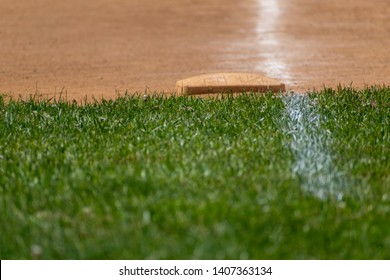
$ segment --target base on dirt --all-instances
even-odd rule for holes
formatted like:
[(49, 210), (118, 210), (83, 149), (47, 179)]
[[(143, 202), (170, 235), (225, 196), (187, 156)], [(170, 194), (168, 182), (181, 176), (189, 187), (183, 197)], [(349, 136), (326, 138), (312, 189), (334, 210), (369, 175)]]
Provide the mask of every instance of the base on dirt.
[(232, 93), (252, 92), (256, 93), (275, 92), (285, 91), (285, 85), (280, 81), (254, 73), (215, 73), (213, 74), (208, 74), (196, 76), (181, 80), (176, 82), (176, 93), (180, 95), (194, 95), (209, 94)]

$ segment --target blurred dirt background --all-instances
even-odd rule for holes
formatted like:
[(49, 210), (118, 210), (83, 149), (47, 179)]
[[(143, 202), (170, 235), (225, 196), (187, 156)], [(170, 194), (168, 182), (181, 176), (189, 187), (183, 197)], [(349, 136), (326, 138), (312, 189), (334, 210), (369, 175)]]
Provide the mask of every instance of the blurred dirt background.
[(284, 81), (289, 89), (301, 91), (325, 86), (350, 85), (360, 88), (369, 85), (389, 83), (390, 78), (390, 6), (387, 0), (335, 0), (321, 1), (299, 0), (244, 0), (240, 1), (206, 0), (70, 0), (66, 1), (54, 0), (0, 0), (0, 92), (17, 97), (27, 97), (35, 93), (44, 97), (61, 96), (69, 100), (96, 97), (113, 98), (126, 91), (133, 92), (174, 91), (176, 80), (195, 75), (216, 72), (257, 72)]

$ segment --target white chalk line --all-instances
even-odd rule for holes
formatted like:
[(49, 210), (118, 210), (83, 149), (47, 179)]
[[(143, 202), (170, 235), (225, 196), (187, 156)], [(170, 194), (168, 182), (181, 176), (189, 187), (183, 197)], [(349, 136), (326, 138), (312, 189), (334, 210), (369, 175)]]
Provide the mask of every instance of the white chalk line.
[[(258, 14), (258, 18), (256, 30), (259, 49), (263, 50), (262, 55), (262, 62), (258, 65), (256, 70), (264, 73), (268, 76), (280, 79), (286, 82), (290, 82), (291, 80), (290, 70), (287, 64), (283, 61), (282, 56), (283, 51), (281, 48), (282, 43), (280, 40), (280, 34), (276, 32), (281, 15), (281, 11), (279, 3), (279, 0), (257, 0), (259, 9)], [(264, 50), (268, 50), (268, 52), (264, 52)]]
[(333, 157), (329, 150), (332, 141), (330, 132), (322, 129), (321, 124), (323, 116), (317, 111), (312, 101), (307, 96), (294, 94), (295, 95), (287, 95), (282, 97), (285, 107), (286, 116), (284, 122), (284, 131), (289, 134), (291, 138), (289, 145), (295, 157), (295, 161), (292, 168), (292, 172), (298, 176), (301, 181), (301, 187), (306, 191), (321, 199), (334, 198), (338, 200), (342, 200), (345, 193), (345, 189), (348, 184), (347, 176), (336, 167), (333, 162)]

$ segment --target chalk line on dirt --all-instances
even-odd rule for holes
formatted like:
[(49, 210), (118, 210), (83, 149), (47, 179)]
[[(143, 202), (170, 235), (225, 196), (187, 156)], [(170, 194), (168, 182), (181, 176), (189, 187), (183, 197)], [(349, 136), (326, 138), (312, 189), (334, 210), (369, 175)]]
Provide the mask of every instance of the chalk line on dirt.
[(290, 82), (291, 78), (288, 65), (281, 59), (281, 53), (283, 53), (280, 47), (282, 43), (280, 41), (280, 33), (276, 32), (279, 19), (280, 21), (281, 13), (279, 0), (258, 0), (259, 11), (256, 31), (258, 39), (259, 49), (267, 49), (270, 51), (262, 53), (263, 61), (257, 70), (264, 73), (268, 76), (282, 80), (285, 82)]

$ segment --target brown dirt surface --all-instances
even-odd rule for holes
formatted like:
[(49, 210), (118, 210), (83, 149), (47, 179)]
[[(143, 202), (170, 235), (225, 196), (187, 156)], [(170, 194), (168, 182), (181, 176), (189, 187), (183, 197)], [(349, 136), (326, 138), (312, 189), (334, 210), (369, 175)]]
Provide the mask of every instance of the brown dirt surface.
[(358, 88), (375, 84), (389, 84), (390, 70), (390, 22), (388, 18), (390, 7), (387, 0), (336, 0), (320, 1), (298, 0), (249, 0), (235, 1), (213, 0), (93, 0), (34, 0), (0, 0), (0, 92), (13, 96), (27, 96), (38, 93), (46, 97), (58, 96), (79, 100), (85, 97), (112, 98), (125, 92), (161, 91), (168, 92), (174, 91), (177, 80), (197, 75), (216, 72), (255, 72), (282, 80), (289, 89), (301, 91), (324, 86), (351, 85)]

